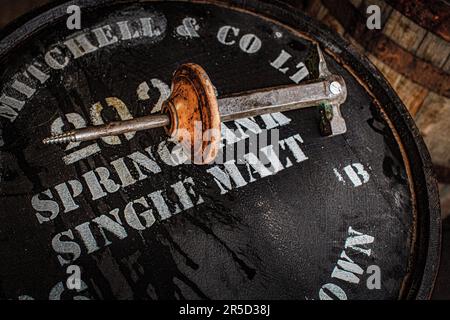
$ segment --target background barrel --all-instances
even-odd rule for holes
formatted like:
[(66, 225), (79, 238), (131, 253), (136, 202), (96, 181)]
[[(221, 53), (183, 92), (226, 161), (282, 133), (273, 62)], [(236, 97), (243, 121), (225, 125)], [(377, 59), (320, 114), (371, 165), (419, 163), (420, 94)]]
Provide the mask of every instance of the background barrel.
[[(439, 0), (428, 1), (424, 0), (403, 1), (363, 0), (305, 0), (303, 1), (289, 2), (330, 27), (352, 43), (372, 61), (384, 75), (405, 104), (416, 122), (429, 148), (440, 185), (442, 204), (443, 217), (450, 215), (450, 152), (450, 87), (450, 11), (448, 2)], [(377, 5), (381, 10), (381, 29), (367, 29), (366, 22), (369, 15), (366, 11), (369, 5)]]

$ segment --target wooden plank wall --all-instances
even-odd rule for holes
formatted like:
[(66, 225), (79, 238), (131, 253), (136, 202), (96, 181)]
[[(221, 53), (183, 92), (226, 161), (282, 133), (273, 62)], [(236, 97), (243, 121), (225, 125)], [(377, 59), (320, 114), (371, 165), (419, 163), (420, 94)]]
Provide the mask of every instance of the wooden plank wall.
[(1, 0), (0, 9), (0, 28), (2, 28), (8, 23), (16, 18), (21, 15), (28, 12), (34, 8), (50, 2), (50, 0)]
[[(355, 0), (305, 0), (294, 4), (300, 9), (336, 31), (350, 42), (369, 58), (384, 75), (407, 107), (414, 119), (429, 149), (440, 185), (443, 218), (450, 215), (450, 22), (450, 9), (448, 4), (444, 4), (443, 0)], [(374, 3), (381, 8), (381, 30), (369, 30), (366, 26), (366, 8)], [(288, 0), (284, 2), (293, 3)]]

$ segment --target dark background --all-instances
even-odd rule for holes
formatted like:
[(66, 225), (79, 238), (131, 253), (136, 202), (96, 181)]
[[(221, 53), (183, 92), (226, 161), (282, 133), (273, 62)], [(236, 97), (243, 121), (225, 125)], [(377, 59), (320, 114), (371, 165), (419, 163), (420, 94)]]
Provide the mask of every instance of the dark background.
[[(442, 215), (443, 219), (442, 226), (442, 251), (440, 265), (440, 269), (435, 286), (434, 292), (432, 298), (435, 299), (446, 299), (450, 300), (450, 252), (449, 248), (450, 244), (450, 227), (449, 204), (450, 200), (448, 194), (448, 185), (440, 184), (441, 197)], [(0, 29), (13, 20), (22, 15), (31, 11), (36, 8), (52, 1), (53, 0), (1, 0), (0, 5)], [(444, 8), (444, 12), (438, 14), (445, 16), (450, 16), (450, 9), (447, 1), (434, 0), (429, 1), (417, 1), (426, 8), (427, 5), (431, 11), (438, 5), (440, 9)], [(306, 10), (319, 1), (297, 0), (283, 0), (296, 8)], [(353, 0), (352, 3), (361, 5), (361, 1)], [(402, 97), (398, 87), (393, 86), (398, 92), (402, 99)], [(446, 119), (447, 126), (450, 119)], [(381, 1), (370, 1), (376, 3)], [(404, 104), (408, 105), (406, 100)]]

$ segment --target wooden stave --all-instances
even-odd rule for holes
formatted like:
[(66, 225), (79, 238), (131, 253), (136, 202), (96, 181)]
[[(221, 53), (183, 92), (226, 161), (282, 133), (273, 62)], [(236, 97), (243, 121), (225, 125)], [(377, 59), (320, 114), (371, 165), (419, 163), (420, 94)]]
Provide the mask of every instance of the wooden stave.
[[(308, 0), (296, 5), (301, 7), (306, 13), (320, 21), (337, 32), (352, 43), (360, 52), (368, 56), (369, 60), (380, 70), (405, 104), (417, 123), (420, 131), (430, 149), (438, 179), (441, 183), (447, 183), (450, 179), (449, 175), (450, 161), (449, 156), (443, 156), (444, 150), (450, 148), (448, 141), (438, 146), (435, 142), (442, 134), (437, 128), (443, 126), (450, 115), (450, 99), (448, 95), (448, 90), (443, 87), (436, 87), (437, 83), (450, 83), (450, 44), (447, 40), (449, 24), (445, 18), (447, 13), (443, 12), (442, 16), (437, 21), (443, 20), (441, 24), (431, 21), (428, 17), (434, 12), (442, 7), (442, 1), (432, 1), (425, 7), (430, 9), (417, 17), (413, 13), (419, 13), (420, 9), (412, 10), (412, 5), (406, 6), (405, 1), (398, 2), (387, 0), (348, 0), (339, 2), (338, 9), (335, 2), (327, 0)], [(383, 27), (396, 24), (390, 20), (400, 20), (407, 26), (413, 26), (409, 32), (409, 40), (414, 32), (421, 32), (421, 41), (410, 41), (402, 39), (402, 33), (392, 32), (389, 36), (383, 33)], [(365, 8), (371, 4), (376, 4), (380, 6), (382, 19), (382, 30), (368, 30), (365, 24)], [(438, 61), (425, 60), (423, 54), (428, 51), (423, 48), (432, 43), (428, 38), (435, 40), (437, 44), (429, 50), (437, 52), (436, 47), (445, 47), (447, 56)], [(422, 0), (416, 0), (421, 5), (416, 8), (425, 8)], [(441, 114), (438, 118), (434, 115), (436, 110)], [(346, 31), (353, 27), (354, 31)]]

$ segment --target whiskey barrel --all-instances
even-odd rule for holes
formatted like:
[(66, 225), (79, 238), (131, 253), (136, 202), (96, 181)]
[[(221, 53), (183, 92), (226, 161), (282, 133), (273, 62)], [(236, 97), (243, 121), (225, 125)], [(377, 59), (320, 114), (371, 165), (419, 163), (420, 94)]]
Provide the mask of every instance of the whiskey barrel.
[[(132, 1), (81, 0), (52, 4), (6, 28), (0, 36), (0, 238), (1, 244), (0, 297), (9, 299), (425, 299), (430, 296), (439, 261), (440, 214), (436, 184), (428, 152), (409, 113), (381, 74), (362, 56), (336, 35), (297, 11), (280, 4), (252, 1)], [(221, 96), (311, 81), (315, 70), (306, 61), (317, 44), (322, 48), (330, 71), (345, 78), (348, 98), (341, 108), (348, 132), (327, 138), (320, 135), (318, 107), (226, 122), (223, 126), (223, 148), (231, 148), (243, 140), (245, 149), (228, 160), (201, 167), (183, 162), (183, 154), (173, 153), (173, 142), (168, 141), (163, 128), (68, 145), (45, 145), (40, 142), (50, 134), (73, 128), (157, 112), (168, 93), (172, 72), (187, 61), (203, 66)], [(66, 26), (68, 4), (80, 5), (82, 16), (82, 30), (69, 30)], [(270, 135), (269, 144), (256, 143), (252, 136), (261, 140)]]
[[(408, 108), (409, 112), (414, 116), (429, 149), (440, 181), (444, 183), (450, 183), (450, 142), (446, 138), (450, 132), (447, 124), (450, 118), (450, 5), (445, 1), (438, 0), (430, 1), (419, 0), (409, 1), (395, 1), (349, 0), (338, 1), (320, 0), (310, 0), (297, 3), (288, 2), (302, 8), (310, 15), (318, 19), (339, 33), (366, 54), (383, 74)], [(381, 30), (370, 29), (365, 25), (368, 18), (367, 9), (370, 5), (378, 5), (381, 13)]]
[(2, 9), (0, 15), (0, 28), (2, 28), (13, 20), (26, 13), (33, 9), (48, 3), (51, 0), (24, 0), (20, 1), (6, 0), (2, 0)]

